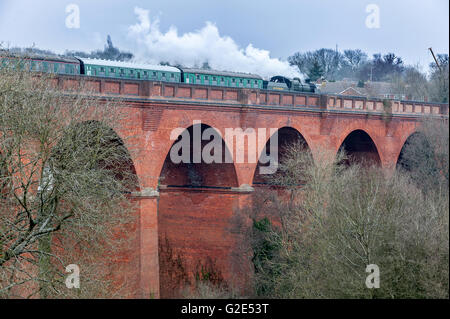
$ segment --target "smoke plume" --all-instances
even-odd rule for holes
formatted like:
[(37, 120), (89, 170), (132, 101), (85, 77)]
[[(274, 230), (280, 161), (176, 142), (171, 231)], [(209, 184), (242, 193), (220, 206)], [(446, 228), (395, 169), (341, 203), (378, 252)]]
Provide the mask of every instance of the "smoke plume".
[(128, 36), (136, 41), (139, 49), (136, 53), (136, 59), (143, 62), (154, 63), (167, 62), (173, 65), (181, 65), (187, 67), (200, 67), (206, 63), (214, 70), (254, 73), (266, 78), (276, 75), (282, 75), (290, 77), (302, 77), (294, 67), (290, 66), (288, 62), (270, 57), (270, 51), (256, 48), (250, 43), (245, 49), (239, 47), (231, 37), (220, 35), (217, 26), (207, 21), (204, 27), (196, 31), (179, 34), (175, 26), (171, 26), (167, 32), (161, 32), (158, 18), (151, 20), (149, 11), (135, 6), (134, 10), (139, 22), (129, 27)]

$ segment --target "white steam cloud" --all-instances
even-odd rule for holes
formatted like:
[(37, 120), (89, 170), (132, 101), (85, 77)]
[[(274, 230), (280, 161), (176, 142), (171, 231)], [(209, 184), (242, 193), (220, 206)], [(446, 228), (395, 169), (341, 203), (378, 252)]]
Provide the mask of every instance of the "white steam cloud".
[(221, 36), (217, 27), (209, 22), (200, 30), (179, 35), (175, 26), (171, 26), (166, 33), (160, 32), (159, 19), (150, 20), (149, 11), (135, 6), (134, 10), (139, 22), (129, 27), (128, 35), (138, 43), (139, 48), (136, 55), (138, 60), (150, 63), (158, 63), (163, 61), (188, 67), (201, 67), (204, 62), (208, 62), (209, 66), (215, 70), (242, 72), (258, 74), (265, 78), (277, 75), (281, 75), (289, 77), (303, 77), (295, 67), (290, 66), (288, 62), (270, 57), (270, 51), (255, 48), (251, 43), (244, 49), (240, 48), (233, 39), (227, 36)]

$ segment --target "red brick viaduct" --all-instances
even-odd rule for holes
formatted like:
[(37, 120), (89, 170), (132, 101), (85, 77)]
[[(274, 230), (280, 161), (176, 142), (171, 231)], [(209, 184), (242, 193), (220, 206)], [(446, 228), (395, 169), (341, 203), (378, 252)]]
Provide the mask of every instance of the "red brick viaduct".
[[(347, 96), (325, 95), (204, 86), (175, 83), (90, 78), (86, 80), (94, 92), (102, 96), (119, 96), (124, 99), (128, 119), (116, 133), (123, 139), (126, 146), (138, 148), (138, 155), (131, 155), (139, 182), (139, 191), (133, 194), (133, 199), (139, 203), (139, 220), (136, 229), (139, 240), (134, 248), (137, 262), (129, 267), (130, 274), (128, 278), (135, 280), (135, 297), (171, 297), (171, 290), (158, 243), (168, 241), (174, 251), (182, 253), (188, 266), (192, 270), (198, 260), (211, 259), (227, 280), (243, 280), (245, 270), (232, 265), (233, 251), (238, 243), (228, 229), (228, 225), (235, 209), (244, 206), (254, 189), (256, 176), (256, 163), (191, 164), (194, 168), (184, 164), (176, 165), (171, 162), (168, 155), (174, 141), (170, 139), (171, 132), (176, 128), (192, 129), (193, 122), (198, 121), (219, 131), (223, 137), (226, 128), (280, 128), (279, 140), (289, 139), (295, 130), (304, 141), (315, 157), (322, 149), (336, 153), (344, 142), (349, 152), (373, 158), (385, 169), (394, 169), (405, 141), (419, 128), (422, 119), (428, 116), (448, 118), (448, 105), (419, 102), (393, 100), (390, 108), (381, 100)], [(64, 91), (80, 82), (80, 77), (60, 76), (56, 84)], [(189, 170), (194, 170), (201, 180), (198, 184), (193, 185)], [(264, 145), (257, 145), (257, 154), (261, 154)], [(267, 129), (266, 140), (270, 137)]]

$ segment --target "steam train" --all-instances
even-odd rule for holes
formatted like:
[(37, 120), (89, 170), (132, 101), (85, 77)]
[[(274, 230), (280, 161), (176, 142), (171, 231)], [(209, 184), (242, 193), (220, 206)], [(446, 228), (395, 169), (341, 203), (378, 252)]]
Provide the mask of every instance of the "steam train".
[[(27, 70), (41, 72), (60, 74), (93, 76), (97, 77), (116, 78), (139, 80), (177, 82), (214, 86), (218, 86), (267, 90), (306, 92), (315, 92), (316, 88), (313, 83), (304, 83), (298, 78), (291, 79), (281, 76), (274, 76), (269, 81), (265, 81), (260, 75), (237, 72), (220, 71), (208, 69), (177, 67), (134, 63), (108, 60), (82, 58), (78, 57), (61, 57), (37, 55), (26, 57), (22, 57), (21, 62)], [(9, 63), (13, 63), (19, 57), (9, 54), (2, 54), (0, 51), (0, 65), (5, 65)]]

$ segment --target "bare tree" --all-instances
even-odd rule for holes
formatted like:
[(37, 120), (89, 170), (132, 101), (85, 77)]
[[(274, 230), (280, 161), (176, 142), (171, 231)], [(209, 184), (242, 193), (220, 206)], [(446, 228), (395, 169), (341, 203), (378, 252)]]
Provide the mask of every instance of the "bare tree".
[(446, 191), (449, 184), (449, 129), (448, 122), (432, 119), (426, 119), (422, 124), (418, 131), (408, 138), (400, 154), (398, 163), (399, 169), (405, 170), (420, 189), (427, 193), (432, 193)]
[[(281, 170), (273, 178), (279, 186), (285, 185), (285, 192), (259, 191), (249, 216), (253, 219), (253, 227), (248, 233), (253, 242), (256, 294), (261, 297), (282, 298), (448, 298), (449, 279), (448, 274), (448, 219), (449, 199), (448, 186), (432, 185), (433, 189), (426, 193), (414, 183), (414, 170), (409, 172), (399, 171), (387, 177), (380, 168), (361, 166), (356, 164), (346, 167), (339, 164), (345, 155), (339, 154), (333, 162), (330, 156), (318, 154), (314, 160), (298, 145), (292, 145), (292, 149), (281, 164)], [(431, 124), (428, 129), (434, 128), (435, 138), (430, 140), (439, 160), (438, 170), (444, 181), (448, 170), (448, 138), (448, 133)], [(381, 276), (379, 289), (368, 289), (365, 284), (367, 275), (365, 267), (373, 263), (379, 267)], [(303, 187), (292, 187), (294, 180), (303, 182)]]
[(351, 67), (352, 71), (355, 71), (363, 65), (367, 60), (367, 54), (361, 50), (359, 49), (355, 49), (357, 50), (344, 50), (344, 57), (347, 64)]
[(418, 66), (408, 66), (410, 67), (405, 67), (404, 72), (395, 74), (391, 78), (390, 82), (392, 85), (392, 91), (398, 94), (406, 95), (406, 98), (410, 100), (423, 101), (429, 96), (429, 86), (428, 81), (425, 74), (420, 71)]
[(430, 64), (431, 71), (430, 84), (430, 94), (432, 101), (444, 103), (449, 103), (449, 59), (448, 54), (437, 54), (437, 59), (439, 64), (439, 68), (434, 62)]
[[(83, 87), (78, 90), (64, 93), (54, 89), (52, 76), (21, 71), (20, 66), (27, 61), (18, 61), (13, 66), (0, 68), (0, 297), (109, 297), (119, 293), (120, 287), (112, 285), (114, 275), (110, 269), (124, 242), (120, 235), (133, 219), (133, 208), (128, 195), (137, 188), (137, 182), (128, 151), (114, 130), (125, 115), (116, 104), (102, 101), (87, 94)], [(81, 270), (82, 283), (80, 289), (67, 289), (64, 284), (66, 275), (65, 268), (69, 264), (77, 264)]]
[(303, 53), (298, 52), (288, 58), (290, 65), (297, 66), (300, 72), (307, 75), (312, 78), (316, 76), (318, 68), (321, 70), (320, 74), (323, 74), (325, 78), (331, 80), (335, 80), (342, 65), (343, 61), (343, 57), (341, 53), (335, 50), (323, 48), (315, 51), (310, 51)]

